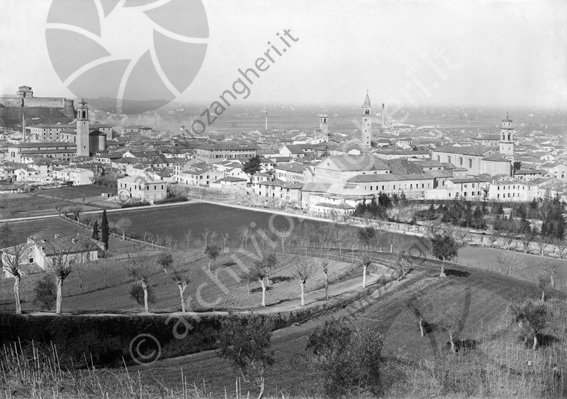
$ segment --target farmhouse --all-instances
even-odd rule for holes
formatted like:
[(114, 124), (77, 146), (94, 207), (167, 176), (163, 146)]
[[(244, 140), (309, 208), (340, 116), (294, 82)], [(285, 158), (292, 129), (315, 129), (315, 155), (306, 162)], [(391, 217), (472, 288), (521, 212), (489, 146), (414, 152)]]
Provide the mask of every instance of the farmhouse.
[[(98, 260), (98, 253), (104, 249), (104, 244), (96, 240), (82, 236), (71, 236), (63, 237), (56, 235), (48, 240), (43, 239), (37, 240), (31, 237), (24, 243), (14, 246), (2, 249), (2, 264), (6, 265), (15, 255), (21, 246), (20, 261), (24, 272), (44, 271), (52, 264), (54, 260), (71, 264), (79, 264)], [(5, 267), (2, 268), (2, 278), (7, 278), (11, 277)]]

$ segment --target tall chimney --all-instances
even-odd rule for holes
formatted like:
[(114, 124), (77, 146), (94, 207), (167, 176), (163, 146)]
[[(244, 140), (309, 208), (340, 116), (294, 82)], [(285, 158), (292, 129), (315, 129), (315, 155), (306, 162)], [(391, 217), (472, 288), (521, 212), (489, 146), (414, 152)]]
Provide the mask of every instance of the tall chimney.
[(382, 120), (382, 128), (384, 131), (385, 127), (385, 105), (386, 104), (382, 103), (382, 110), (381, 114)]

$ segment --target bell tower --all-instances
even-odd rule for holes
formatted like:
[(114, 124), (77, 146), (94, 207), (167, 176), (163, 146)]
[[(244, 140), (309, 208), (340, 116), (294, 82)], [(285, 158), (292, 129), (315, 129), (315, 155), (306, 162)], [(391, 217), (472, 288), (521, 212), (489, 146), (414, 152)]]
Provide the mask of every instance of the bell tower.
[(321, 136), (324, 140), (325, 142), (329, 142), (328, 127), (328, 115), (319, 115), (319, 131)]
[(507, 114), (506, 118), (502, 122), (500, 135), (499, 148), (499, 152), (502, 156), (513, 158), (514, 154), (515, 131), (512, 125), (512, 121)]
[(76, 121), (77, 125), (76, 132), (77, 156), (90, 156), (89, 141), (89, 121), (88, 108), (87, 103), (83, 100), (80, 101), (77, 111), (77, 116)]
[(367, 92), (364, 102), (362, 106), (362, 113), (361, 136), (361, 146), (363, 151), (365, 150), (367, 151), (371, 149), (372, 128), (371, 103)]

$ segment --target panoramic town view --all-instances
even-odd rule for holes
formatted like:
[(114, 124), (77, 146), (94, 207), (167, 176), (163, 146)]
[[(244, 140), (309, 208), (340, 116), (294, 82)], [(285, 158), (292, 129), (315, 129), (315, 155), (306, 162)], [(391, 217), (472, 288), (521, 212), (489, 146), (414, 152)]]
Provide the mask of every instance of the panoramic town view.
[(4, 0), (0, 5), (0, 324), (0, 398), (186, 398), (567, 398), (567, 44), (567, 4), (559, 0), (314, 1), (88, 0)]

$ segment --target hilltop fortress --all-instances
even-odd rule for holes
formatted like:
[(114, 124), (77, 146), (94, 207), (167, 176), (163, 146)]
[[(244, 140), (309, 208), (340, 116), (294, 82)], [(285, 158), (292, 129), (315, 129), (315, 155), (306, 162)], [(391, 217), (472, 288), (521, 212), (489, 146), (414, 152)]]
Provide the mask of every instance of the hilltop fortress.
[(32, 88), (28, 86), (20, 86), (15, 95), (4, 95), (0, 96), (0, 117), (11, 120), (15, 119), (20, 121), (21, 117), (20, 113), (23, 108), (26, 115), (31, 117), (54, 116), (66, 117), (73, 119), (75, 115), (75, 110), (73, 100), (60, 97), (34, 97)]

